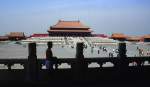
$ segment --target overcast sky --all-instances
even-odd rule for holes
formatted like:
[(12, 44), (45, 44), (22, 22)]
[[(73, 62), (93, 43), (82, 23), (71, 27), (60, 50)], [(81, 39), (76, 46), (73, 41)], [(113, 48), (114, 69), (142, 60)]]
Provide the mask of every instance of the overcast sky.
[(25, 34), (29, 35), (33, 33), (47, 33), (48, 28), (53, 25), (57, 23), (58, 20), (65, 20), (70, 21), (75, 20), (79, 20), (84, 24), (88, 26), (96, 33), (101, 33), (110, 35), (115, 32), (122, 33), (129, 35), (139, 35), (150, 34), (150, 0), (0, 0), (0, 35), (5, 35), (6, 33), (19, 31), (20, 32), (25, 32)]

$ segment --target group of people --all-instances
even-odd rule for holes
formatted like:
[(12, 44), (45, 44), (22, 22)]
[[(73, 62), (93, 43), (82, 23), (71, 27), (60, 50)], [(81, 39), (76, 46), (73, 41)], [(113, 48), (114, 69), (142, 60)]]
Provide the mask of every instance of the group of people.
[[(118, 50), (116, 49), (112, 49), (112, 52), (108, 51), (105, 46), (99, 46), (99, 49), (97, 51), (98, 54), (100, 54), (100, 50), (104, 52), (108, 53), (109, 57), (114, 57), (114, 53), (118, 53)], [(94, 47), (96, 46), (91, 46), (91, 53), (95, 52), (94, 51)]]
[(137, 51), (138, 49), (139, 56), (144, 56), (144, 50), (138, 47), (137, 46)]
[(144, 55), (150, 56), (150, 50), (149, 49), (146, 51), (143, 50), (145, 49), (139, 48), (137, 46), (137, 49), (140, 57), (141, 56), (146, 56)]

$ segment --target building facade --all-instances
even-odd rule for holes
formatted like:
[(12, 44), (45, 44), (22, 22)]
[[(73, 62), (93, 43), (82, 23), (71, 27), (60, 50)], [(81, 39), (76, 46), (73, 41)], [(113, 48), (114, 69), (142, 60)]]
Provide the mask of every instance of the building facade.
[(0, 41), (5, 41), (9, 40), (8, 36), (0, 36)]
[(33, 34), (29, 37), (48, 37), (50, 35), (46, 33), (36, 33), (34, 34)]
[(50, 27), (49, 31), (48, 29), (49, 36), (91, 36), (91, 32), (92, 32), (89, 27), (88, 27), (84, 25), (79, 21), (65, 21), (59, 20), (57, 24)]

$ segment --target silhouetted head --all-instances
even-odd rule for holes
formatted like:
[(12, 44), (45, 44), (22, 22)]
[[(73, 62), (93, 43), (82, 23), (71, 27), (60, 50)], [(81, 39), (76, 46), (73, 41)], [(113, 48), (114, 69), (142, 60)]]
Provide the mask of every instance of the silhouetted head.
[(48, 48), (52, 48), (52, 42), (48, 42), (48, 44), (47, 42)]

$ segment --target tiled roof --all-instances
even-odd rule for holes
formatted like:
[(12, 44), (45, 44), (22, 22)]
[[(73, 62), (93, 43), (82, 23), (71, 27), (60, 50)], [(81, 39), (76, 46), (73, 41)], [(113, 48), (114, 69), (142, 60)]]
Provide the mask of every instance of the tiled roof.
[(0, 36), (0, 39), (8, 39), (8, 37), (6, 36)]
[(24, 37), (25, 36), (23, 32), (9, 32), (11, 33), (7, 36), (12, 37)]
[(111, 38), (126, 38), (127, 36), (121, 33), (116, 33), (112, 34)]
[(146, 35), (144, 35), (143, 38), (150, 38), (150, 34)]
[(79, 21), (65, 21), (59, 20), (57, 24), (51, 27), (52, 28), (90, 28), (84, 25)]
[(50, 32), (91, 32), (93, 31), (87, 30), (47, 30)]
[(37, 33), (30, 36), (33, 37), (45, 37), (49, 36), (49, 34), (43, 33)]
[(141, 37), (139, 36), (131, 36), (126, 38), (128, 39), (126, 40), (138, 41), (142, 40), (141, 39)]

